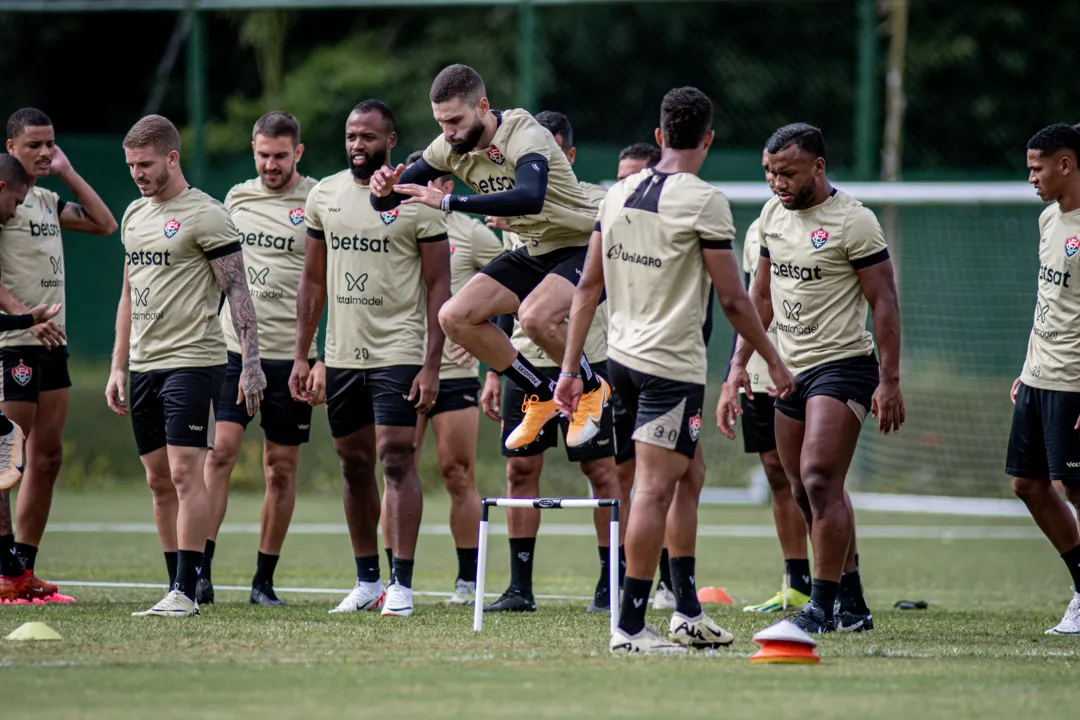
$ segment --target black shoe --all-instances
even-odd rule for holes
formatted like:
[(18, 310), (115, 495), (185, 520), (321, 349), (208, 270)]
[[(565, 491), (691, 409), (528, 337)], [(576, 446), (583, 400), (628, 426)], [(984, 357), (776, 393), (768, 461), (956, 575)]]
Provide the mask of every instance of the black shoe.
[(610, 613), (610, 594), (606, 581), (601, 581), (598, 585), (594, 593), (594, 597), (592, 601), (586, 609), (586, 613)]
[(836, 625), (835, 620), (826, 618), (824, 611), (819, 605), (811, 601), (800, 611), (787, 618), (801, 629), (809, 634), (831, 633), (836, 631)]
[(863, 611), (852, 611), (854, 610), (841, 611), (836, 617), (837, 630), (841, 632), (861, 632), (872, 631), (874, 628), (871, 611), (868, 608)]
[(208, 579), (200, 577), (197, 582), (195, 597), (196, 602), (200, 605), (214, 604), (215, 594), (212, 582)]
[(484, 612), (536, 612), (536, 605), (532, 595), (526, 595), (514, 588), (509, 588), (494, 602), (483, 607)]
[(266, 606), (286, 606), (285, 602), (277, 597), (271, 585), (259, 585), (252, 588), (249, 600), (251, 604)]

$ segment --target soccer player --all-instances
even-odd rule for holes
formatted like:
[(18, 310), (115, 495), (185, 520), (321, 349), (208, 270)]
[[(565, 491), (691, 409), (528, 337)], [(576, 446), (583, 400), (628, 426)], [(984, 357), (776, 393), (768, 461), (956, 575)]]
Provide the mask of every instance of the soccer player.
[[(809, 633), (873, 630), (872, 616), (863, 599), (854, 546), (854, 518), (843, 487), (865, 416), (873, 414), (882, 433), (897, 431), (904, 422), (904, 405), (899, 383), (900, 318), (893, 270), (882, 229), (873, 213), (855, 199), (831, 185), (825, 175), (825, 144), (820, 130), (803, 122), (778, 128), (765, 145), (774, 196), (765, 204), (759, 219), (760, 258), (751, 294), (766, 328), (775, 320), (781, 358), (797, 379), (792, 396), (775, 400), (775, 431), (777, 451), (810, 531), (814, 562), (810, 600), (792, 620)], [(731, 438), (740, 387), (754, 400), (746, 365), (752, 351), (744, 337), (738, 340), (728, 378), (721, 393), (722, 430)], [(865, 329), (868, 305), (873, 317), (874, 336)], [(834, 602), (840, 596), (840, 617), (834, 617)], [(875, 337), (881, 356), (880, 365), (875, 355)]]
[(1080, 635), (1080, 531), (1069, 507), (1050, 483), (1061, 480), (1068, 502), (1080, 510), (1080, 443), (1076, 434), (1080, 424), (1080, 331), (1076, 326), (1080, 311), (1080, 294), (1075, 272), (1080, 243), (1080, 131), (1065, 124), (1053, 124), (1034, 134), (1027, 143), (1029, 178), (1040, 198), (1049, 204), (1039, 217), (1039, 269), (1037, 281), (1037, 302), (1022, 374), (1014, 381), (1010, 395), (1015, 405), (1007, 453), (1006, 472), (1013, 477), (1013, 491), (1023, 500), (1034, 519), (1064, 561), (1073, 579), (1073, 596), (1060, 623), (1045, 633)]
[[(382, 615), (410, 616), (413, 612), (412, 573), (423, 502), (414, 449), (418, 413), (428, 413), (437, 401), (445, 336), (436, 317), (450, 293), (450, 253), (444, 212), (421, 206), (405, 206), (380, 212), (373, 209), (368, 197), (373, 173), (388, 162), (397, 141), (393, 112), (378, 99), (358, 103), (347, 119), (344, 136), (349, 168), (321, 180), (311, 191), (306, 205), (307, 247), (297, 302), (297, 330), (290, 389), (297, 400), (308, 400), (309, 349), (326, 302), (330, 298), (326, 342), (326, 400), (331, 432), (344, 476), (343, 502), (358, 573), (355, 588), (331, 613), (382, 609)], [(382, 465), (386, 491), (386, 517), (393, 554), (389, 587), (384, 590), (380, 577), (377, 532), (381, 504), (374, 474), (376, 453)]]
[[(559, 414), (553, 399), (554, 384), (488, 320), (500, 315), (516, 313), (525, 333), (551, 358), (560, 363), (565, 346), (566, 321), (574, 286), (581, 271), (595, 214), (554, 137), (527, 112), (520, 109), (501, 111), (491, 109), (482, 77), (471, 68), (457, 63), (439, 72), (429, 93), (434, 115), (443, 130), (414, 165), (380, 168), (372, 178), (372, 204), (379, 211), (389, 211), (403, 202), (504, 218), (525, 244), (520, 250), (502, 255), (479, 272), (444, 308), (439, 321), (453, 342), (522, 388), (528, 400), (521, 423), (506, 436), (505, 447), (513, 451), (534, 442), (548, 422)], [(581, 446), (599, 433), (611, 387), (582, 360), (585, 392), (577, 417), (572, 418), (565, 442), (571, 447)], [(426, 184), (451, 171), (477, 194), (472, 196), (445, 195)]]
[(642, 142), (636, 142), (621, 150), (618, 157), (617, 181), (620, 181), (645, 169), (653, 167), (658, 163), (661, 157), (661, 150), (654, 145)]
[[(248, 289), (241, 243), (228, 211), (218, 201), (188, 185), (180, 166), (180, 137), (174, 125), (163, 116), (149, 115), (136, 122), (123, 141), (127, 165), (142, 197), (129, 205), (121, 225), (125, 256), (123, 290), (118, 307), (112, 367), (106, 390), (107, 405), (120, 415), (131, 415), (136, 444), (153, 495), (155, 518), (170, 569), (169, 553), (175, 550), (177, 564), (169, 593), (152, 608), (134, 615), (174, 617), (197, 616), (196, 584), (210, 527), (211, 511), (203, 473), (208, 448), (214, 444), (215, 413), (226, 368), (226, 345), (217, 316), (222, 294), (227, 297), (243, 360), (238, 395), (231, 402), (245, 403), (249, 416), (258, 411), (266, 381), (260, 362), (256, 313)], [(130, 409), (124, 389), (129, 356), (131, 372)]]
[(602, 203), (584, 271), (573, 300), (567, 346), (556, 398), (564, 413), (573, 412), (582, 389), (577, 363), (597, 302), (606, 285), (610, 312), (608, 341), (609, 367), (615, 390), (634, 419), (637, 469), (635, 496), (626, 537), (627, 566), (619, 624), (609, 643), (613, 652), (680, 652), (687, 647), (714, 647), (730, 644), (734, 638), (703, 613), (694, 589), (694, 558), (673, 545), (671, 563), (677, 607), (669, 626), (670, 642), (645, 625), (645, 613), (673, 499), (698, 451), (707, 367), (703, 326), (710, 279), (731, 322), (768, 361), (770, 373), (781, 395), (789, 391), (793, 381), (770, 343), (742, 285), (732, 247), (734, 232), (730, 208), (724, 195), (696, 176), (714, 139), (712, 102), (696, 88), (677, 88), (664, 96), (657, 138), (663, 153), (658, 165), (616, 184)]
[[(541, 511), (534, 509), (507, 508), (507, 521), (510, 547), (511, 583), (501, 597), (486, 607), (487, 611), (533, 612), (536, 608), (532, 581), (536, 539), (541, 521)], [(614, 461), (615, 450), (613, 407), (603, 408), (599, 434), (584, 445), (566, 448), (568, 460), (578, 464), (590, 483), (594, 498), (620, 498)], [(502, 452), (507, 459), (508, 496), (513, 497), (539, 497), (545, 450), (557, 447), (560, 426), (566, 439), (567, 423), (553, 417), (537, 440), (522, 448), (510, 451), (503, 442)], [(482, 398), (484, 413), (501, 423), (503, 441), (521, 421), (528, 397), (519, 386), (509, 382), (501, 391), (498, 373), (489, 370)], [(610, 556), (609, 513), (608, 509), (598, 509), (593, 512), (600, 562), (600, 574), (587, 612), (610, 612), (608, 565)], [(510, 316), (501, 316), (499, 325), (510, 334), (514, 348), (554, 382), (558, 380), (558, 363), (545, 354)], [(566, 115), (552, 111), (543, 111), (536, 116), (537, 122), (551, 133), (570, 166), (576, 159), (572, 127)], [(607, 320), (606, 304), (602, 304), (589, 331), (585, 351), (597, 373), (605, 373)], [(503, 218), (488, 217), (488, 224), (503, 230), (507, 251), (516, 251), (524, 245), (520, 236), (512, 231)], [(601, 186), (579, 183), (593, 207), (598, 207), (607, 191)], [(624, 571), (620, 560), (619, 576)]]
[[(297, 167), (304, 151), (299, 122), (289, 114), (276, 111), (265, 114), (254, 125), (252, 146), (258, 177), (232, 187), (224, 202), (240, 235), (250, 295), (258, 318), (259, 355), (267, 386), (261, 408), (260, 422), (264, 435), (263, 460), (266, 485), (258, 553), (249, 602), (269, 606), (284, 604), (273, 591), (273, 577), (293, 512), (300, 446), (309, 440), (312, 405), (321, 403), (325, 386), (325, 367), (315, 361), (317, 350), (314, 341), (307, 352), (313, 368), (308, 381), (314, 396), (309, 403), (292, 399), (288, 383), (291, 372), (296, 325), (296, 300), (305, 254), (304, 207), (315, 180), (301, 175)], [(210, 537), (207, 541), (197, 591), (199, 605), (213, 602), (212, 562), (217, 536), (227, 508), (229, 479), (239, 457), (244, 431), (252, 417), (236, 401), (242, 366), (241, 348), (227, 304), (220, 317), (228, 358), (224, 381), (215, 408), (217, 426), (214, 446), (207, 456), (205, 475), (211, 510)]]
[[(65, 275), (62, 232), (79, 232), (104, 236), (116, 232), (117, 222), (103, 201), (74, 168), (56, 142), (52, 120), (40, 110), (25, 107), (12, 114), (7, 123), (6, 151), (19, 160), (31, 179), (28, 195), (0, 234), (0, 310), (12, 314), (24, 314), (31, 307), (65, 302)], [(38, 551), (51, 508), (53, 491), (63, 458), (62, 435), (68, 409), (70, 382), (64, 310), (56, 318), (31, 328), (0, 333), (0, 371), (5, 381), (0, 386), (0, 410), (26, 432), (27, 467), (16, 506), (17, 550), (31, 576), (28, 587), (34, 586), (41, 597), (57, 595), (56, 584), (38, 580), (34, 574)], [(65, 202), (55, 193), (38, 186), (37, 181), (50, 175), (57, 175), (73, 194), (78, 202)]]

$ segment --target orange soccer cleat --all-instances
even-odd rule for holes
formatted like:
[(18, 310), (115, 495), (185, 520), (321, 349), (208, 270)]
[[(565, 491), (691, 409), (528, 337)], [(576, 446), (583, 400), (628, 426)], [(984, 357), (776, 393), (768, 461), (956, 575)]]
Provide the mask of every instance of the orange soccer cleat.
[(34, 574), (33, 570), (27, 570), (24, 574), (13, 581), (17, 585), (19, 599), (33, 603), (55, 602), (66, 603), (75, 602), (74, 598), (60, 594), (58, 586), (53, 583), (41, 580)]

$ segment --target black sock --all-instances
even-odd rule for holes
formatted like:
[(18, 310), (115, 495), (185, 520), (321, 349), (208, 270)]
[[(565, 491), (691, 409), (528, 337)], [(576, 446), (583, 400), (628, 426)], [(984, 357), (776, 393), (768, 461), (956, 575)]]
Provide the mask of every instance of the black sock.
[(1060, 555), (1068, 567), (1074, 584), (1074, 592), (1080, 592), (1080, 546), (1078, 546)]
[(393, 553), (392, 548), (388, 547), (384, 548), (388, 566), (388, 568), (392, 568), (393, 558)]
[(278, 555), (265, 554), (260, 551), (257, 556), (257, 563), (256, 572), (252, 582), (252, 587), (272, 587), (274, 573), (279, 559)]
[(457, 548), (458, 566), (458, 579), (468, 582), (475, 582), (478, 559), (478, 548)]
[(171, 590), (176, 582), (178, 561), (178, 551), (166, 551), (164, 554), (169, 581), (168, 586)]
[(390, 584), (396, 583), (406, 588), (411, 588), (414, 564), (414, 560), (409, 559), (393, 558), (391, 567)]
[(14, 427), (11, 421), (0, 411), (0, 436), (5, 436), (12, 432)]
[(203, 556), (203, 560), (199, 577), (209, 582), (211, 581), (212, 562), (216, 545), (215, 541), (207, 539)]
[(511, 575), (510, 587), (517, 590), (527, 596), (532, 596), (532, 574), (536, 537), (531, 538), (510, 538), (509, 543), (510, 547)]
[(860, 574), (858, 570), (851, 573), (844, 573), (841, 578), (839, 595), (841, 611), (847, 612), (864, 613), (868, 611), (863, 594)]
[(811, 590), (811, 585), (810, 566), (809, 559), (785, 559), (785, 571), (790, 588), (809, 596)]
[(527, 395), (537, 395), (541, 401), (550, 401), (553, 397), (556, 383), (533, 365), (519, 352), (511, 366), (504, 370), (501, 374), (509, 379), (523, 389)]
[(600, 562), (600, 573), (594, 595), (609, 589), (608, 577), (609, 565), (609, 552), (610, 548), (606, 546), (598, 546), (598, 551)]
[(638, 634), (645, 626), (645, 617), (652, 585), (652, 579), (639, 579), (627, 576), (624, 581), (622, 604), (619, 619), (619, 627), (629, 635)]
[(812, 580), (811, 601), (820, 607), (824, 611), (826, 620), (832, 620), (834, 617), (834, 607), (836, 598), (840, 588), (840, 583), (816, 578)]
[(856, 551), (854, 558), (855, 566), (856, 571), (859, 571), (861, 567), (860, 562), (859, 555)]
[(666, 548), (662, 548), (659, 566), (659, 572), (660, 578), (658, 584), (663, 586), (670, 591), (672, 588), (672, 581), (670, 567), (670, 560), (668, 552)]
[(0, 575), (12, 579), (20, 577), (25, 571), (23, 564), (17, 553), (13, 534), (9, 534), (0, 536)]
[(600, 389), (601, 386), (597, 375), (593, 371), (589, 362), (583, 353), (580, 364), (583, 386), (583, 392), (586, 393)]
[(372, 556), (358, 557), (354, 557), (357, 573), (357, 580), (364, 582), (378, 582), (380, 578), (379, 556), (377, 554)]
[(21, 560), (26, 570), (34, 571), (38, 551), (38, 547), (23, 543), (16, 542), (15, 545), (17, 553)]
[(619, 547), (619, 573), (618, 577), (620, 590), (622, 588), (624, 583), (626, 570), (626, 562), (625, 547), (621, 544)]
[(194, 602), (197, 582), (199, 576), (204, 554), (200, 551), (178, 550), (178, 558), (177, 573), (173, 588), (177, 589)]
[(672, 589), (676, 599), (676, 611), (692, 619), (702, 613), (702, 609), (696, 594), (695, 571), (695, 558), (691, 556), (670, 558), (669, 562), (673, 584)]

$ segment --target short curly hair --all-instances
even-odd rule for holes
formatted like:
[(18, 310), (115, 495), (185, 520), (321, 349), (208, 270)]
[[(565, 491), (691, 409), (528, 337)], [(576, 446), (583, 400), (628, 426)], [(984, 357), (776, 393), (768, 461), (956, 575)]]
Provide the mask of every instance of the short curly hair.
[(661, 127), (665, 145), (671, 148), (680, 150), (697, 148), (711, 128), (713, 117), (713, 106), (711, 101), (703, 92), (693, 87), (684, 87), (671, 90), (663, 98), (661, 109)]

